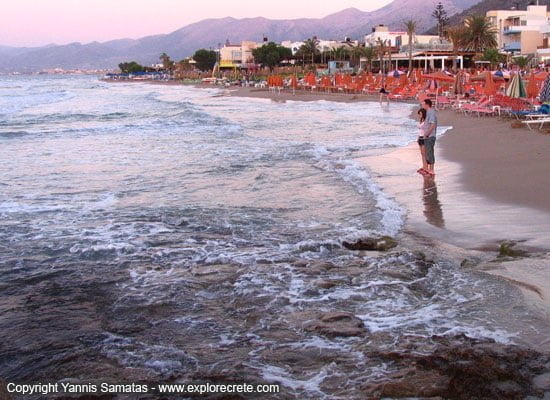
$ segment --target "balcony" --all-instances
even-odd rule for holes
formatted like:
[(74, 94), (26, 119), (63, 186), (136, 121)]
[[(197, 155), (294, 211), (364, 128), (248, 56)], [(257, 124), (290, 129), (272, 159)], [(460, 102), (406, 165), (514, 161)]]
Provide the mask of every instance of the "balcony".
[(510, 42), (504, 44), (504, 51), (510, 52), (517, 51), (521, 51), (521, 43), (519, 42)]
[(518, 34), (522, 32), (521, 26), (505, 26), (503, 31), (504, 35)]

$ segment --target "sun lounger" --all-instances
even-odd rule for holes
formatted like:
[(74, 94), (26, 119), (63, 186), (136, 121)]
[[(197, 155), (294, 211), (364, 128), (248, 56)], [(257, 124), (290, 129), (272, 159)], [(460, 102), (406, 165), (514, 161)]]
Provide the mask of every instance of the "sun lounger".
[(524, 124), (531, 130), (532, 130), (531, 125), (536, 124), (540, 125), (538, 129), (542, 129), (545, 123), (550, 123), (550, 117), (545, 117), (547, 118), (541, 118), (539, 119), (520, 121)]

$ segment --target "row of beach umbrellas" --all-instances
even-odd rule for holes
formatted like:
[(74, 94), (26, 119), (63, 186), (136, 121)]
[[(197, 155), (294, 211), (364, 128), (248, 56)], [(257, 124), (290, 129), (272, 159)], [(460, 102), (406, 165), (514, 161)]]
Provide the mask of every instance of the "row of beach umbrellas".
[[(408, 75), (402, 71), (394, 70), (382, 78), (388, 84), (390, 80), (400, 88), (404, 88), (412, 81), (418, 83), (429, 81), (428, 88), (435, 89), (441, 84), (448, 85), (453, 84), (455, 94), (463, 94), (465, 90), (465, 75), (461, 70), (454, 76), (443, 71), (427, 74), (423, 74), (421, 70), (414, 70)], [(529, 77), (527, 87), (519, 73), (512, 73), (506, 91), (506, 96), (517, 98), (535, 98), (540, 94), (541, 101), (550, 101), (550, 74), (542, 71), (536, 73), (532, 72)], [(470, 81), (484, 83), (483, 91), (484, 95), (494, 95), (498, 92), (496, 82), (503, 83), (507, 75), (500, 70), (494, 72), (486, 71), (470, 78)], [(350, 85), (354, 80), (350, 74), (335, 74), (334, 81), (335, 86)], [(281, 76), (276, 75), (268, 77), (268, 85), (283, 87), (283, 81)], [(375, 79), (371, 72), (355, 78), (355, 82), (374, 83)], [(311, 72), (304, 77), (305, 83), (311, 86), (317, 85), (315, 73)], [(330, 76), (326, 75), (321, 78), (321, 85), (326, 87), (333, 85), (333, 80)], [(290, 80), (290, 88), (298, 88), (297, 76), (293, 75)], [(545, 81), (541, 89), (539, 85), (540, 81)]]

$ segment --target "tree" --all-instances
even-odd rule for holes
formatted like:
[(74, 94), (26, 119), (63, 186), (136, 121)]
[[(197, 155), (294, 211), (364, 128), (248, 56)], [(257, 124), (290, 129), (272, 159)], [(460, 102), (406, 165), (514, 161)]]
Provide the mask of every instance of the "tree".
[(350, 51), (352, 58), (353, 64), (354, 66), (360, 63), (360, 59), (364, 54), (365, 47), (357, 46), (350, 49)]
[(453, 47), (453, 57), (455, 60), (458, 58), (458, 54), (461, 49), (465, 48), (468, 38), (468, 32), (467, 28), (463, 25), (457, 25), (459, 26), (454, 26), (447, 29), (446, 35), (448, 40), (452, 43)]
[(412, 57), (413, 37), (416, 31), (417, 25), (417, 21), (411, 19), (405, 22), (405, 25), (408, 36), (409, 58), (409, 72), (412, 71), (412, 63), (413, 65)]
[(443, 6), (441, 2), (439, 2), (436, 7), (432, 14), (432, 18), (433, 17), (437, 20), (438, 34), (440, 39), (442, 39), (445, 26), (448, 24), (449, 20), (447, 13)]
[(502, 57), (501, 55), (496, 48), (489, 48), (485, 49), (481, 58), (481, 60), (485, 61), (489, 61), (492, 65), (496, 65), (502, 61)]
[(167, 54), (163, 52), (160, 56), (159, 58), (162, 62), (163, 66), (163, 69), (169, 71), (173, 69), (174, 65), (174, 63)]
[(318, 43), (319, 45), (319, 39), (318, 41), (316, 37), (312, 37), (314, 38), (307, 39), (301, 47), (303, 55), (310, 55), (311, 57), (311, 63), (314, 64), (314, 61), (315, 55), (319, 54)]
[(367, 60), (367, 68), (369, 72), (372, 70), (372, 62), (376, 54), (375, 48), (371, 45), (367, 46), (363, 49), (363, 55)]
[(528, 65), (532, 58), (523, 56), (513, 57), (513, 63), (517, 65), (520, 69), (524, 69)]
[(143, 66), (134, 61), (130, 61), (132, 62), (128, 62), (120, 63), (118, 66), (122, 73), (131, 73), (142, 72), (146, 70), (147, 69)]
[(272, 72), (275, 66), (276, 66), (283, 60), (292, 58), (292, 52), (289, 48), (278, 45), (274, 42), (270, 42), (262, 46), (253, 50), (253, 54), (255, 62), (269, 67), (270, 71)]
[(496, 32), (489, 19), (482, 15), (473, 15), (467, 17), (465, 20), (466, 32), (464, 45), (465, 49), (475, 51), (473, 52), (481, 53), (488, 48), (497, 48)]
[(207, 71), (212, 70), (217, 61), (217, 54), (215, 51), (203, 49), (195, 51), (193, 58), (196, 62), (196, 66), (199, 70), (203, 71)]
[(381, 40), (383, 39), (378, 38), (376, 42), (377, 46), (377, 50), (380, 64), (380, 70), (384, 75), (385, 71), (384, 64), (384, 59), (385, 53), (387, 49), (386, 44), (386, 40)]
[(346, 57), (347, 52), (345, 48), (343, 47), (339, 47), (335, 49), (334, 50), (334, 59), (337, 61), (344, 61)]

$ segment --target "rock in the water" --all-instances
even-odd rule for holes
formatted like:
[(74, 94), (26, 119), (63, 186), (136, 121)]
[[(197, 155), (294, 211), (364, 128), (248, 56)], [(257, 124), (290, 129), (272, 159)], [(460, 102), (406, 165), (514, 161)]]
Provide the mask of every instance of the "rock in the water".
[(498, 257), (501, 258), (511, 257), (514, 258), (519, 257), (523, 257), (527, 255), (527, 252), (513, 248), (517, 244), (514, 242), (504, 242), (500, 244)]
[(367, 391), (372, 393), (373, 391), (377, 393), (382, 397), (399, 398), (421, 397), (423, 398), (441, 396), (446, 394), (446, 390), (449, 384), (450, 378), (433, 371), (420, 371), (412, 369), (399, 372), (393, 375), (388, 376), (388, 382), (371, 387), (366, 386)]
[(454, 338), (438, 337), (433, 336), (432, 350), (425, 352), (418, 349), (414, 352), (404, 351), (378, 352), (378, 356), (383, 360), (391, 360), (394, 368), (398, 368), (398, 372), (389, 377), (389, 383), (367, 386), (363, 388), (369, 395), (384, 397), (427, 397), (440, 396), (444, 398), (469, 399), (473, 398), (488, 399), (522, 399), (529, 395), (540, 396), (544, 390), (548, 377), (541, 373), (542, 366), (549, 363), (549, 357), (529, 349), (458, 336)]
[(345, 241), (342, 243), (344, 247), (350, 250), (356, 250), (379, 251), (387, 251), (397, 246), (396, 240), (388, 236), (381, 236), (383, 237), (371, 238), (366, 238), (360, 239), (353, 243), (347, 242)]
[(367, 332), (362, 320), (350, 313), (344, 312), (329, 312), (319, 316), (317, 320), (310, 321), (304, 324), (304, 329), (309, 332), (315, 332), (328, 337), (342, 337), (363, 336)]

